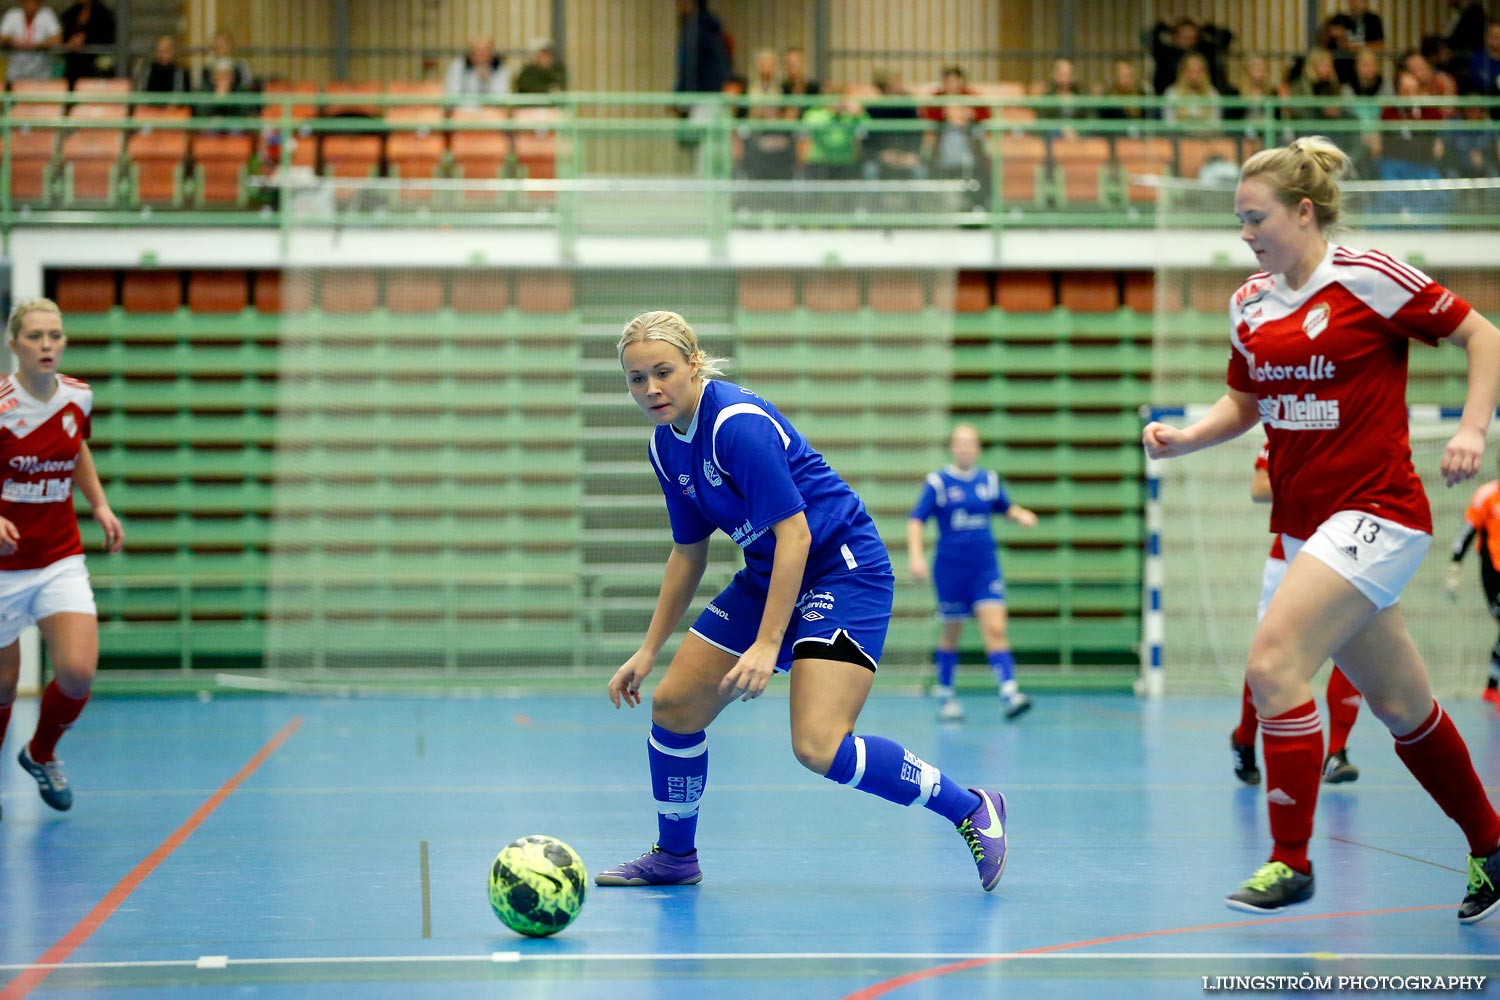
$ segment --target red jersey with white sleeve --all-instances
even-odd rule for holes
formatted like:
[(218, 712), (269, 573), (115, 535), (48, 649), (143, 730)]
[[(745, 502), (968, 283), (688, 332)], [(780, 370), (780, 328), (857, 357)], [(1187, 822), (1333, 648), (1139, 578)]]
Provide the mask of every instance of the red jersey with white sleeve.
[(1410, 340), (1432, 345), (1453, 332), (1470, 311), (1469, 304), (1415, 268), (1376, 251), (1358, 251), (1330, 244), (1326, 256), (1301, 288), (1292, 290), (1283, 276), (1256, 272), (1234, 294), (1229, 305), (1233, 341), (1226, 381), (1232, 389), (1256, 395), (1268, 443), (1278, 458), (1270, 470), (1273, 494), (1270, 530), (1306, 540), (1331, 515), (1343, 509), (1367, 512), (1422, 532), (1432, 532), (1430, 507), (1411, 460), (1405, 392)]
[[(1255, 471), (1265, 471), (1269, 476), (1269, 442), (1265, 442), (1258, 453), (1254, 465)], [(1273, 538), (1273, 543), (1267, 558), (1283, 561), (1286, 559), (1281, 533), (1274, 533)]]
[(43, 568), (66, 557), (84, 553), (72, 498), (73, 476), (84, 444), (91, 432), (92, 391), (87, 383), (59, 374), (54, 394), (45, 402), (34, 398), (10, 376), (0, 377), (0, 515), (14, 523), (21, 535), (16, 553), (0, 558), (0, 572)]

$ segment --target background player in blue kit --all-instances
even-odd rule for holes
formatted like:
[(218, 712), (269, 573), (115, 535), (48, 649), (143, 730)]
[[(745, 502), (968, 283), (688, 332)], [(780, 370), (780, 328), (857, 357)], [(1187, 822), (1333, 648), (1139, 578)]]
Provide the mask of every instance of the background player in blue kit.
[(707, 775), (706, 728), (729, 703), (761, 696), (774, 670), (790, 668), (791, 736), (794, 754), (806, 768), (901, 805), (920, 804), (954, 822), (974, 857), (985, 891), (997, 885), (1006, 862), (1005, 799), (998, 791), (964, 788), (893, 740), (852, 734), (871, 687), (890, 619), (894, 579), (883, 543), (860, 499), (774, 406), (749, 390), (719, 379), (718, 361), (705, 355), (688, 323), (677, 313), (656, 310), (633, 318), (622, 333), (617, 350), (632, 398), (656, 424), (648, 451), (666, 500), (673, 541), (654, 614), (641, 647), (616, 671), (607, 688), (615, 707), (640, 705), (640, 685), (691, 602), (707, 565), (710, 535), (724, 530), (744, 551), (745, 567), (699, 614), (652, 695), (648, 758), (658, 813), (658, 841), (647, 854), (596, 874), (599, 886), (688, 885), (702, 880), (695, 844), (697, 814)]
[(1015, 718), (1031, 707), (1030, 699), (1020, 692), (1015, 677), (1015, 661), (1008, 642), (1005, 588), (991, 527), (991, 514), (997, 512), (1024, 528), (1034, 528), (1038, 517), (1030, 510), (1012, 503), (997, 472), (977, 467), (981, 443), (976, 429), (967, 423), (955, 426), (950, 439), (951, 465), (929, 474), (908, 522), (908, 566), (914, 580), (925, 581), (929, 573), (924, 551), (924, 524), (930, 518), (937, 518), (939, 537), (931, 576), (935, 586), (941, 630), (935, 653), (936, 681), (935, 693), (941, 700), (940, 719), (959, 720), (965, 714), (954, 693), (953, 682), (958, 660), (958, 643), (964, 620), (972, 615), (978, 623), (988, 661), (997, 679), (1007, 718)]

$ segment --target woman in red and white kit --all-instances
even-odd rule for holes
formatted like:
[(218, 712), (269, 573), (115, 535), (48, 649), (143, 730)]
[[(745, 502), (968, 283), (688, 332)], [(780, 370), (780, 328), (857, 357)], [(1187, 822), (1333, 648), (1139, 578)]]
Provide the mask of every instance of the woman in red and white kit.
[(1311, 898), (1315, 887), (1308, 852), (1323, 756), (1322, 730), (1308, 681), (1333, 657), (1395, 738), (1396, 754), (1469, 841), (1468, 889), (1457, 915), (1464, 924), (1481, 920), (1500, 906), (1500, 824), (1456, 728), (1433, 698), (1425, 666), (1413, 643), (1396, 600), (1431, 542), (1431, 511), (1410, 457), (1405, 389), (1409, 340), (1451, 343), (1467, 352), (1468, 389), (1459, 429), (1445, 448), (1440, 467), (1449, 486), (1477, 474), (1500, 387), (1500, 331), (1461, 299), (1416, 269), (1379, 252), (1350, 250), (1329, 241), (1341, 209), (1338, 182), (1348, 171), (1350, 159), (1325, 137), (1306, 137), (1253, 155), (1243, 166), (1233, 202), (1242, 235), (1262, 266), (1232, 297), (1228, 390), (1202, 419), (1183, 429), (1152, 421), (1142, 433), (1147, 454), (1156, 459), (1180, 456), (1231, 439), (1262, 421), (1274, 454), (1271, 528), (1282, 535), (1289, 568), (1251, 642), (1246, 672), (1261, 723), (1272, 847), (1269, 861), (1224, 901), (1233, 908), (1268, 913)]
[[(1329, 717), (1329, 739), (1322, 774), (1324, 783), (1335, 784), (1357, 781), (1360, 772), (1347, 758), (1347, 737), (1357, 717), (1362, 697), (1335, 663), (1330, 674), (1326, 694)], [(1248, 680), (1243, 687), (1240, 722), (1230, 735), (1235, 777), (1247, 785), (1259, 785), (1262, 776), (1255, 760), (1255, 742), (1259, 724)], [(1264, 564), (1261, 593), (1258, 604), (1257, 621), (1264, 617), (1270, 601), (1286, 572), (1287, 565), (1282, 536), (1273, 534), (1273, 543)], [(1262, 446), (1255, 462), (1250, 493), (1254, 503), (1270, 503), (1273, 497), (1269, 469), (1269, 442)]]
[(16, 359), (16, 371), (0, 380), (0, 738), (3, 742), (17, 690), (20, 664), (18, 637), (25, 627), (36, 623), (43, 637), (54, 676), (43, 693), (36, 732), (18, 753), (19, 764), (37, 781), (42, 799), (55, 810), (70, 809), (73, 795), (54, 750), (61, 736), (76, 721), (88, 699), (97, 664), (98, 638), (96, 611), (72, 500), (75, 481), (103, 530), (107, 550), (120, 551), (124, 538), (123, 528), (108, 504), (87, 444), (93, 397), (88, 384), (58, 373), (66, 341), (60, 310), (51, 300), (40, 298), (17, 303), (8, 322), (8, 345)]

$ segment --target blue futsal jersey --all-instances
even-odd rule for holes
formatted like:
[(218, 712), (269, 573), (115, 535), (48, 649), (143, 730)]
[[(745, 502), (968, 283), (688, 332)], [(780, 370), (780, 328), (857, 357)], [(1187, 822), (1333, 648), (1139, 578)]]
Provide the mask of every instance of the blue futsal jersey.
[(743, 549), (747, 571), (765, 585), (769, 584), (775, 548), (774, 524), (801, 511), (808, 522), (812, 540), (803, 580), (813, 581), (835, 573), (859, 569), (890, 570), (886, 549), (859, 496), (829, 466), (823, 458), (772, 404), (750, 390), (726, 381), (706, 380), (688, 432), (679, 434), (670, 424), (655, 427), (650, 444), (650, 457), (665, 496), (674, 543), (695, 544), (720, 529)]
[(1008, 512), (1011, 504), (1001, 479), (994, 470), (975, 469), (963, 474), (950, 465), (927, 476), (923, 490), (910, 516), (921, 521), (935, 517), (939, 528), (939, 537), (934, 560), (935, 567), (960, 566), (968, 569), (997, 565), (995, 542), (991, 527), (991, 514)]

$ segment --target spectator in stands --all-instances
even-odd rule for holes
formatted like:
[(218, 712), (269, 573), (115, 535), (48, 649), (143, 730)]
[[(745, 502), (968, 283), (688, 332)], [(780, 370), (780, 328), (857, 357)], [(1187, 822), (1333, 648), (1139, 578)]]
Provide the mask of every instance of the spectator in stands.
[[(1431, 95), (1437, 97), (1456, 97), (1459, 92), (1459, 82), (1452, 70), (1453, 57), (1447, 41), (1438, 35), (1427, 35), (1422, 38), (1419, 57), (1422, 63), (1410, 59), (1424, 86)], [(1445, 110), (1444, 117), (1452, 117), (1451, 111)]]
[[(1460, 177), (1473, 178), (1497, 176), (1497, 171), (1500, 167), (1500, 159), (1496, 133), (1488, 128), (1489, 119), (1484, 106), (1467, 105), (1460, 110), (1460, 117), (1444, 135), (1448, 156), (1447, 162), (1452, 174)], [(1460, 96), (1469, 97), (1480, 96), (1471, 92), (1466, 92)]]
[(1221, 123), (1220, 94), (1210, 80), (1208, 63), (1198, 52), (1190, 52), (1181, 59), (1178, 79), (1164, 93), (1163, 121), (1185, 125), (1196, 131), (1217, 131)]
[(973, 106), (951, 105), (944, 109), (944, 121), (935, 131), (928, 134), (930, 174), (935, 178), (947, 180), (960, 179), (975, 182), (970, 194), (968, 207), (976, 211), (987, 210), (991, 204), (992, 188), (992, 164), (984, 143), (984, 130), (977, 126)]
[[(943, 69), (941, 88), (933, 95), (938, 97), (979, 96), (968, 85), (965, 72), (960, 66), (951, 65)], [(936, 123), (941, 123), (944, 119), (943, 106), (930, 106), (922, 109), (923, 116)], [(990, 108), (981, 105), (974, 107), (976, 122), (983, 122), (991, 116)]]
[[(1380, 120), (1384, 99), (1392, 96), (1393, 91), (1383, 74), (1379, 58), (1374, 49), (1366, 48), (1361, 50), (1356, 58), (1356, 79), (1349, 92), (1354, 99), (1351, 115), (1369, 127), (1361, 138), (1361, 150), (1369, 150), (1368, 136), (1374, 131), (1374, 124)], [(1351, 155), (1355, 162), (1355, 169), (1360, 176), (1373, 176), (1377, 171), (1369, 161), (1368, 154), (1356, 155), (1351, 149)]]
[(1187, 54), (1196, 53), (1203, 57), (1208, 67), (1210, 81), (1215, 88), (1221, 91), (1224, 86), (1222, 60), (1232, 41), (1232, 32), (1212, 24), (1201, 25), (1190, 17), (1184, 17), (1170, 25), (1158, 21), (1147, 33), (1151, 53), (1155, 68), (1153, 76), (1153, 92), (1163, 95), (1180, 77), (1180, 63)]
[(746, 94), (751, 97), (781, 96), (782, 92), (782, 81), (778, 78), (779, 68), (777, 55), (774, 49), (765, 47), (756, 50), (754, 57), (754, 65), (746, 84)]
[(679, 21), (674, 92), (688, 94), (720, 93), (731, 74), (729, 55), (722, 26), (719, 20), (708, 8), (708, 0), (676, 0)]
[(6, 73), (6, 81), (49, 79), (52, 75), (52, 59), (49, 50), (61, 40), (61, 26), (55, 13), (38, 0), (23, 0), (20, 4), (7, 10), (0, 20), (0, 45), (10, 52)]
[[(737, 127), (735, 137), (737, 176), (753, 181), (791, 181), (797, 176), (797, 155), (795, 127), (783, 120), (778, 95), (750, 97), (745, 122)], [(774, 211), (785, 208), (785, 197), (774, 193), (742, 192), (736, 195), (736, 207), (743, 210)]]
[[(1384, 180), (1421, 180), (1436, 179), (1441, 176), (1438, 166), (1444, 160), (1445, 148), (1442, 134), (1431, 130), (1420, 130), (1408, 127), (1393, 127), (1373, 135), (1372, 151), (1379, 159), (1379, 179)], [(1412, 69), (1404, 67), (1397, 71), (1396, 102), (1382, 108), (1381, 120), (1391, 126), (1406, 123), (1441, 122), (1444, 117), (1442, 110), (1431, 106), (1416, 106), (1409, 100), (1425, 96), (1421, 81)], [(1397, 196), (1383, 200), (1389, 210), (1413, 207), (1418, 199), (1418, 192), (1404, 192)]]
[(856, 97), (852, 87), (846, 87), (835, 100), (809, 109), (802, 117), (804, 129), (800, 143), (799, 158), (803, 164), (806, 177), (810, 180), (842, 180), (855, 179), (859, 173), (860, 147), (867, 120), (866, 114)]
[[(1079, 107), (1075, 99), (1084, 95), (1076, 80), (1074, 62), (1070, 59), (1061, 56), (1053, 61), (1048, 81), (1041, 93), (1045, 97), (1057, 99), (1058, 103), (1040, 111), (1041, 117), (1069, 121), (1081, 118), (1094, 117), (1094, 110)], [(1060, 134), (1069, 139), (1076, 138), (1076, 130), (1067, 127)]]
[(200, 76), (199, 89), (203, 91), (214, 90), (213, 75), (215, 64), (221, 60), (229, 60), (235, 69), (234, 89), (243, 93), (255, 90), (255, 76), (248, 63), (234, 55), (235, 40), (230, 32), (221, 30), (215, 33), (211, 41), (209, 58)]
[(65, 75), (71, 84), (79, 78), (113, 76), (116, 62), (115, 55), (106, 53), (92, 54), (81, 51), (86, 48), (113, 46), (118, 38), (114, 12), (101, 0), (77, 0), (64, 11), (61, 20), (64, 47), (68, 50), (65, 60)]
[(467, 53), (451, 62), (445, 75), (445, 91), (448, 95), (475, 98), (499, 96), (510, 93), (510, 72), (502, 56), (495, 51), (493, 39), (485, 36), (477, 36), (471, 40)]
[(1368, 0), (1348, 0), (1347, 10), (1336, 15), (1345, 25), (1350, 43), (1358, 49), (1370, 49), (1378, 54), (1385, 49), (1385, 39), (1383, 21), (1379, 15), (1370, 10)]
[[(1484, 46), (1470, 57), (1468, 68), (1468, 85), (1476, 96), (1500, 97), (1500, 19), (1489, 24), (1486, 30)], [(1494, 117), (1500, 117), (1500, 108), (1495, 108)]]
[[(792, 46), (784, 49), (782, 71), (782, 95), (797, 97), (806, 97), (815, 96), (821, 93), (821, 85), (817, 80), (809, 78), (806, 71), (805, 54), (800, 47)], [(783, 113), (790, 118), (799, 118), (805, 109), (801, 107), (786, 107)]]
[(867, 131), (862, 147), (864, 177), (870, 180), (918, 180), (926, 177), (926, 165), (923, 155), (924, 131), (913, 127), (924, 121), (898, 73), (878, 70), (873, 79), (880, 98), (866, 107)]
[(1230, 89), (1222, 96), (1231, 97), (1242, 103), (1223, 107), (1223, 118), (1247, 122), (1247, 129), (1278, 116), (1279, 104), (1276, 99), (1282, 95), (1273, 81), (1269, 61), (1261, 56), (1252, 56), (1244, 62), (1240, 83), (1237, 87), (1231, 84)]
[(1348, 21), (1339, 15), (1335, 15), (1323, 23), (1320, 41), (1320, 47), (1331, 54), (1336, 78), (1341, 85), (1351, 85), (1354, 77), (1354, 60), (1359, 48), (1350, 38)]
[(518, 94), (541, 94), (558, 92), (566, 89), (566, 72), (563, 63), (557, 58), (554, 43), (549, 39), (538, 38), (532, 41), (528, 48), (527, 58), (516, 78), (515, 89)]
[[(1110, 83), (1099, 92), (1101, 97), (1131, 99), (1156, 96), (1139, 81), (1135, 61), (1128, 59), (1118, 59), (1112, 65)], [(1139, 104), (1131, 105), (1123, 103), (1119, 105), (1101, 107), (1098, 111), (1098, 118), (1109, 120), (1141, 121), (1155, 116), (1153, 110)]]
[(194, 106), (194, 113), (203, 117), (236, 118), (255, 114), (258, 109), (249, 102), (232, 100), (231, 95), (244, 93), (240, 86), (240, 74), (234, 60), (227, 58), (219, 58), (212, 61), (205, 71), (208, 81), (208, 86), (204, 93), (212, 95), (215, 100)]
[(134, 86), (137, 91), (148, 93), (186, 93), (192, 90), (190, 75), (187, 69), (178, 62), (174, 35), (162, 34), (155, 41), (152, 60), (141, 67), (134, 82)]
[(1294, 103), (1287, 105), (1286, 117), (1299, 122), (1340, 120), (1346, 117), (1342, 101), (1350, 92), (1340, 81), (1336, 73), (1334, 55), (1325, 48), (1315, 48), (1305, 56), (1303, 73), (1288, 86), (1287, 96), (1295, 100), (1317, 100), (1318, 104)]
[(1482, 0), (1449, 0), (1449, 7), (1452, 12), (1446, 31), (1442, 37), (1447, 46), (1460, 62), (1460, 70), (1466, 68), (1469, 57), (1484, 47), (1485, 41), (1487, 18)]

